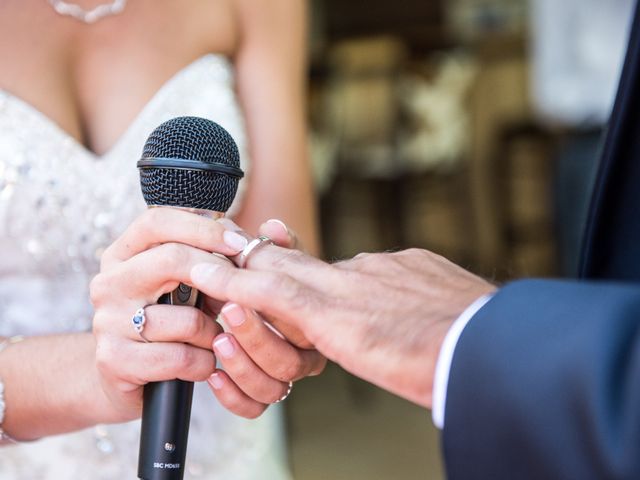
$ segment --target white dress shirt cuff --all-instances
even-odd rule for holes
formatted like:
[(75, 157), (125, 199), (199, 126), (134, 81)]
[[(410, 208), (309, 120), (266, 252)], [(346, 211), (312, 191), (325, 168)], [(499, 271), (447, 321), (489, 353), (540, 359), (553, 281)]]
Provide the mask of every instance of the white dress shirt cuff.
[(444, 428), (445, 409), (448, 383), (451, 365), (455, 349), (461, 334), (468, 323), (479, 310), (494, 296), (490, 294), (481, 297), (476, 300), (457, 318), (448, 331), (445, 337), (440, 350), (436, 364), (432, 394), (432, 419), (435, 426), (440, 429)]

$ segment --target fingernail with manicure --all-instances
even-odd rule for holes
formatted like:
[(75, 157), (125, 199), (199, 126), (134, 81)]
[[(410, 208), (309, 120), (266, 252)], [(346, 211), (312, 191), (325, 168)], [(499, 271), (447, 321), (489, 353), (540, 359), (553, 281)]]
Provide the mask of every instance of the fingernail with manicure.
[(241, 235), (233, 231), (226, 230), (223, 234), (223, 240), (226, 245), (234, 250), (239, 252), (243, 250), (247, 245), (247, 239)]
[(223, 317), (225, 321), (228, 325), (233, 327), (237, 327), (244, 323), (245, 319), (245, 315), (243, 310), (238, 304), (231, 303), (224, 306), (221, 311)]
[(233, 231), (242, 231), (242, 230), (236, 223), (229, 219), (224, 217), (217, 220), (217, 222), (221, 224), (225, 227), (226, 230)]
[(209, 377), (208, 381), (211, 386), (215, 389), (218, 390), (222, 388), (223, 386), (223, 381), (219, 374), (218, 373), (214, 373)]
[(278, 219), (270, 219), (265, 223), (275, 223), (279, 225), (288, 233), (288, 228), (285, 223)]
[(213, 344), (215, 351), (225, 358), (229, 358), (234, 355), (235, 348), (233, 344), (227, 335), (223, 335), (216, 339)]

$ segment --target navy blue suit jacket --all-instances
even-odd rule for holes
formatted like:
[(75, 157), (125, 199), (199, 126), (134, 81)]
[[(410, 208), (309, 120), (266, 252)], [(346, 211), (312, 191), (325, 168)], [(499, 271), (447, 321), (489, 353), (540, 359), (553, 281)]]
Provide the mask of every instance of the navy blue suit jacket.
[(640, 479), (640, 12), (636, 11), (624, 69), (608, 131), (585, 234), (580, 282), (528, 280), (507, 285), (472, 319), (461, 336), (454, 355), (448, 387), (443, 446), (449, 479)]

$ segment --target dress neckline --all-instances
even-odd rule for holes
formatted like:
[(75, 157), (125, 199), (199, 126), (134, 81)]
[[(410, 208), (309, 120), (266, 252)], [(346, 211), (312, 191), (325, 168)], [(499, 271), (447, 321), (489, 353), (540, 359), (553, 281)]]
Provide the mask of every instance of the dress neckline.
[(5, 89), (0, 88), (0, 97), (4, 96), (5, 100), (12, 102), (18, 106), (24, 111), (36, 117), (44, 124), (55, 132), (60, 136), (67, 140), (76, 148), (86, 155), (94, 159), (99, 160), (104, 159), (112, 155), (127, 136), (144, 117), (147, 111), (151, 108), (167, 89), (173, 86), (176, 81), (181, 78), (188, 72), (200, 66), (220, 62), (229, 67), (230, 63), (225, 55), (212, 53), (208, 53), (190, 62), (170, 76), (154, 93), (151, 97), (136, 114), (133, 119), (115, 141), (103, 154), (99, 154), (91, 150), (67, 131), (57, 122), (37, 108), (31, 103)]

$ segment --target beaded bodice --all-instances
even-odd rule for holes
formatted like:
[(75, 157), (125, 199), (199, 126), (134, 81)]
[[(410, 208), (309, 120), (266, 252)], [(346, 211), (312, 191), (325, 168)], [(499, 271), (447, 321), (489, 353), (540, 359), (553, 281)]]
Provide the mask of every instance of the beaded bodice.
[[(148, 134), (163, 121), (183, 114), (211, 118), (227, 129), (238, 143), (243, 171), (248, 170), (243, 119), (233, 89), (233, 71), (226, 57), (207, 55), (187, 66), (164, 84), (112, 148), (102, 156), (94, 155), (32, 106), (7, 92), (0, 92), (0, 336), (29, 335), (90, 330), (92, 314), (88, 293), (89, 282), (98, 271), (100, 254), (144, 209), (136, 165)], [(272, 411), (254, 423), (235, 417), (221, 408), (205, 385), (197, 384), (194, 396), (186, 478), (227, 479), (288, 478), (282, 455), (282, 441), (278, 412)], [(121, 425), (103, 426), (0, 450), (0, 478), (25, 479), (99, 479), (136, 478), (139, 421)], [(237, 208), (246, 180), (245, 176), (230, 214)]]
[(89, 329), (91, 318), (87, 290), (90, 278), (96, 274), (101, 253), (145, 207), (141, 194), (136, 166), (146, 137), (161, 122), (178, 115), (193, 115), (211, 118), (228, 129), (242, 150), (245, 144), (242, 120), (233, 92), (231, 71), (225, 58), (209, 55), (196, 61), (171, 78), (144, 108), (116, 144), (104, 156), (95, 156), (33, 107), (8, 93), (0, 91), (0, 253), (0, 334), (34, 334)]

